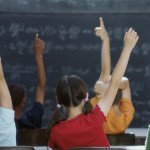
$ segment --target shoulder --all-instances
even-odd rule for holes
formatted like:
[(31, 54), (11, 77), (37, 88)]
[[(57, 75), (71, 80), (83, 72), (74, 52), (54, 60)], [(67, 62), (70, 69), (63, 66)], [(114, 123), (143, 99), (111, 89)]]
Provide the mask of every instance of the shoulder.
[(101, 98), (97, 98), (96, 96), (90, 99), (90, 103), (91, 103), (93, 107), (97, 107), (95, 106), (100, 102)]
[[(0, 145), (2, 140), (3, 141), (2, 145), (6, 145), (7, 147), (7, 145), (14, 146), (16, 145), (16, 128), (14, 118), (14, 111), (12, 109), (8, 109), (6, 108), (0, 107), (0, 134), (4, 136), (0, 136)], [(7, 139), (9, 140), (6, 140)]]
[(14, 119), (14, 114), (15, 114), (14, 110), (2, 107), (0, 107), (0, 118), (8, 119), (6, 118), (10, 117), (8, 118), (12, 117), (10, 118)]
[(42, 104), (39, 102), (34, 102), (34, 103), (31, 109), (25, 113), (31, 112), (34, 113), (32, 112), (37, 112), (37, 114), (39, 110), (40, 113), (44, 113), (44, 108), (43, 104)]
[(126, 108), (128, 111), (130, 109), (134, 110), (134, 107), (131, 100), (127, 98), (122, 98), (119, 105), (120, 109), (122, 109)]
[(95, 120), (95, 121), (102, 122), (102, 123), (106, 121), (106, 116), (105, 118), (104, 114), (98, 105), (96, 105), (91, 113), (88, 114), (91, 118)]
[(35, 101), (33, 106), (36, 106), (43, 107), (43, 104), (39, 102)]

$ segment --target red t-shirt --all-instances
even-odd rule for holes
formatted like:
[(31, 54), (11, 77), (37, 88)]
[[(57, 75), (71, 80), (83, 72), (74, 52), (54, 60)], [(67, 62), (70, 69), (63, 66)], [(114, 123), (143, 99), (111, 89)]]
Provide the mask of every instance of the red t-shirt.
[(53, 127), (50, 135), (50, 139), (48, 143), (49, 147), (53, 148), (54, 149), (58, 149), (63, 150), (68, 148), (79, 147), (109, 147), (109, 143), (108, 142), (103, 128), (106, 118), (103, 113), (97, 105), (92, 112), (86, 115), (82, 114), (81, 114), (74, 118), (66, 121), (63, 121)]

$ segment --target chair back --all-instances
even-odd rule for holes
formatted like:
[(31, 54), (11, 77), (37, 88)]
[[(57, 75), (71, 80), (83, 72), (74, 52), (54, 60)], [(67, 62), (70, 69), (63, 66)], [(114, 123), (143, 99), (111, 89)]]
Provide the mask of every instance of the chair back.
[(122, 146), (123, 144), (123, 146), (127, 145), (125, 146), (130, 145), (135, 145), (135, 134), (129, 133), (123, 133), (121, 134), (107, 134), (107, 138), (109, 142), (109, 144), (113, 146), (114, 145), (118, 145), (116, 146), (121, 145)]
[(67, 150), (127, 150), (123, 148), (113, 148), (107, 147), (109, 148), (103, 147), (78, 147), (74, 148), (70, 148)]
[(34, 147), (28, 146), (11, 146), (7, 147), (0, 147), (0, 150), (35, 150)]
[(25, 129), (27, 130), (19, 131), (17, 133), (17, 145), (36, 146), (47, 146), (48, 142), (48, 137), (46, 133), (47, 129)]

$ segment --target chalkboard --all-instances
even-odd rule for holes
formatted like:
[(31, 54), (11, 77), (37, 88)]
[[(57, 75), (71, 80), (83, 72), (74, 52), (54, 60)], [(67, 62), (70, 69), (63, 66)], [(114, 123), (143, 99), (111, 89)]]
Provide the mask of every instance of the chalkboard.
[(105, 22), (106, 27), (110, 36), (111, 44), (112, 70), (114, 67), (122, 50), (123, 40), (123, 36), (129, 27), (132, 27), (139, 33), (140, 39), (132, 54), (127, 70), (125, 74), (130, 80), (133, 102), (136, 109), (134, 119), (130, 127), (147, 127), (150, 122), (150, 93), (149, 95), (150, 88), (149, 84), (150, 82), (150, 61), (149, 57), (150, 53), (150, 41), (149, 43), (150, 36), (149, 32), (150, 22), (150, 13), (69, 13), (21, 13), (23, 14), (15, 13), (0, 13), (0, 55), (2, 58), (5, 76), (8, 83), (20, 83), (25, 85), (28, 99), (28, 107), (25, 109), (29, 109), (34, 99), (34, 93), (37, 80), (36, 75), (33, 53), (33, 42), (35, 34), (38, 33), (40, 38), (42, 38), (46, 43), (46, 47), (44, 57), (47, 79), (47, 84), (45, 106), (45, 113), (43, 119), (43, 127), (46, 127), (48, 123), (49, 117), (55, 106), (55, 89), (58, 79), (62, 76), (68, 74), (76, 74), (83, 78), (87, 84), (91, 98), (93, 95), (93, 86), (96, 80), (98, 79), (100, 71), (100, 65), (101, 43), (94, 33), (94, 28), (99, 25), (99, 17), (102, 16)]
[(79, 0), (81, 1), (77, 0), (0, 0), (0, 11), (3, 12), (86, 12), (84, 11), (93, 12), (150, 12), (150, 1), (148, 0)]

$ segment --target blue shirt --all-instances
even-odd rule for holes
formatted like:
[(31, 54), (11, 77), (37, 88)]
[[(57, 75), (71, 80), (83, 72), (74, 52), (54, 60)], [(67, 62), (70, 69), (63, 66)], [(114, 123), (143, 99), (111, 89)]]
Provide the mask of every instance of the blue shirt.
[(22, 117), (19, 119), (15, 119), (16, 125), (17, 130), (30, 129), (40, 128), (42, 124), (42, 118), (44, 113), (44, 109), (42, 104), (38, 102), (34, 102), (34, 104), (32, 108), (28, 111), (24, 113)]

